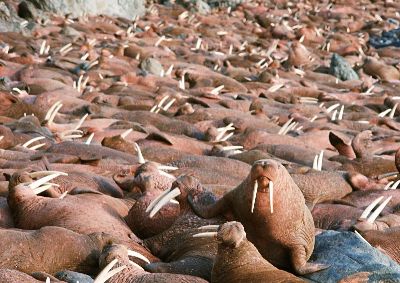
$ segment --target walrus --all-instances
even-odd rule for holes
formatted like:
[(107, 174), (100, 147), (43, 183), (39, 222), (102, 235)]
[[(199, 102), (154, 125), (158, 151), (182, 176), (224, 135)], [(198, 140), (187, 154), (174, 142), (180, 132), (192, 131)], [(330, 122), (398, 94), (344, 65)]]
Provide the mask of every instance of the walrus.
[(287, 272), (278, 269), (263, 258), (257, 249), (251, 242), (246, 239), (246, 233), (242, 224), (238, 222), (232, 221), (220, 225), (217, 232), (209, 232), (197, 234), (198, 235), (204, 234), (206, 235), (215, 236), (218, 242), (218, 252), (213, 266), (211, 282), (215, 283), (234, 282), (238, 283), (275, 282), (306, 282)]
[(188, 199), (194, 211), (200, 216), (207, 218), (214, 217), (222, 213), (231, 212), (236, 220), (242, 223), (251, 242), (255, 245), (262, 255), (266, 259), (278, 268), (293, 270), (298, 274), (305, 274), (315, 272), (329, 267), (322, 264), (307, 262), (313, 251), (315, 239), (315, 230), (312, 215), (305, 203), (304, 196), (283, 165), (271, 159), (264, 159), (254, 163), (247, 178), (237, 187), (213, 204), (205, 205), (196, 197), (189, 195)]

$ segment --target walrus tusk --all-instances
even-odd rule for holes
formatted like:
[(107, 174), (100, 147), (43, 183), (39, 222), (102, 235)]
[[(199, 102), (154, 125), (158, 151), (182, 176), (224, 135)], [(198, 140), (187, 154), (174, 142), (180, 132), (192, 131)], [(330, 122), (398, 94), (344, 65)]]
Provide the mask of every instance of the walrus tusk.
[(243, 149), (243, 146), (226, 146), (222, 148), (223, 151), (234, 150)]
[(369, 205), (367, 207), (363, 212), (359, 219), (361, 220), (362, 219), (367, 219), (368, 216), (376, 205), (385, 197), (383, 196), (381, 196), (376, 199)]
[(168, 69), (165, 74), (165, 76), (170, 76), (172, 73), (172, 71), (174, 67), (173, 63)]
[(180, 195), (181, 193), (179, 189), (180, 188), (175, 188), (169, 192), (163, 197), (158, 202), (151, 211), (149, 217), (151, 218), (166, 204), (172, 199)]
[(391, 113), (391, 109), (388, 109), (378, 114), (378, 117), (382, 117), (382, 118), (386, 116), (390, 111)]
[(89, 114), (86, 113), (79, 121), (75, 127), (74, 130), (78, 130), (82, 125), (85, 120), (88, 116)]
[(194, 238), (207, 237), (207, 238), (216, 237), (218, 232), (204, 232), (202, 233), (198, 233), (193, 235), (192, 237)]
[(396, 181), (390, 188), (392, 190), (398, 189), (397, 188), (400, 183), (400, 180)]
[(130, 256), (138, 258), (146, 262), (146, 263), (150, 263), (149, 259), (148, 259), (144, 256), (141, 254), (135, 251), (131, 250), (128, 249), (128, 256)]
[(222, 140), (219, 141), (225, 141), (232, 137), (234, 134), (234, 132), (231, 132), (231, 133), (220, 139)]
[(293, 120), (293, 118), (290, 118), (281, 128), (278, 133), (278, 135), (285, 135), (287, 129), (292, 122)]
[(110, 271), (118, 261), (118, 259), (114, 259), (108, 264), (106, 266), (98, 275), (93, 282), (94, 283), (104, 283), (110, 278), (119, 272), (126, 268), (126, 266), (124, 265), (115, 269), (110, 272)]
[(46, 138), (42, 136), (38, 136), (40, 137), (33, 138), (29, 140), (22, 145), (22, 147), (27, 148), (28, 148), (28, 146), (35, 142)]
[(61, 175), (68, 176), (68, 174), (64, 172), (58, 171), (35, 171), (37, 172), (33, 172), (29, 173), (29, 176), (32, 178), (36, 178), (46, 176), (53, 174), (55, 174), (57, 173)]
[(224, 85), (221, 85), (217, 87), (210, 91), (211, 94), (214, 95), (218, 95), (223, 88), (224, 90)]
[(42, 147), (46, 145), (45, 143), (42, 143), (37, 145), (30, 147), (32, 148), (28, 148), (28, 149), (33, 150), (40, 149), (38, 148)]
[(38, 180), (33, 182), (29, 185), (27, 186), (31, 189), (35, 189), (39, 187), (49, 181), (63, 174), (58, 173), (55, 173), (50, 175), (49, 175)]
[(134, 262), (130, 260), (129, 259), (129, 263), (133, 266), (140, 269), (140, 270), (144, 271), (144, 270), (141, 266)]
[(0, 135), (0, 141), (4, 138), (3, 134), (1, 137)]
[(332, 114), (331, 121), (336, 121), (337, 109), (335, 109)]
[(60, 104), (61, 104), (61, 101), (58, 101), (56, 102), (50, 107), (45, 116), (45, 119), (43, 120), (47, 121), (49, 120), (55, 108)]
[(94, 133), (91, 133), (91, 134), (88, 138), (85, 143), (86, 145), (90, 145), (91, 142), (94, 136)]
[(37, 195), (49, 189), (54, 185), (52, 184), (46, 184), (37, 188), (33, 189), (34, 194)]
[(257, 180), (256, 180), (254, 185), (252, 195), (251, 208), (251, 212), (252, 214), (254, 210), (255, 202), (256, 198), (258, 189), (258, 184)]
[(391, 172), (383, 174), (382, 174), (377, 177), (378, 179), (379, 180), (390, 177), (395, 176), (396, 176), (400, 173), (398, 172)]
[(272, 181), (269, 181), (269, 193), (270, 209), (272, 215), (273, 212), (273, 198), (274, 190), (274, 186)]
[(332, 105), (326, 109), (326, 112), (329, 113), (336, 109), (336, 108), (340, 106), (340, 105), (341, 104), (337, 103), (333, 105)]
[(316, 154), (314, 158), (313, 165), (312, 167), (314, 170), (318, 170), (318, 156), (320, 155)]
[(368, 218), (367, 221), (368, 223), (373, 224), (376, 219), (388, 203), (392, 198), (392, 196), (390, 196), (383, 202), (382, 203)]
[(354, 232), (356, 235), (357, 236), (366, 243), (370, 246), (372, 245), (363, 237), (362, 236), (358, 231), (354, 231)]
[(163, 165), (159, 165), (157, 168), (160, 170), (164, 170), (169, 171), (167, 170), (172, 171), (177, 170), (180, 168), (173, 166)]
[(205, 229), (213, 229), (215, 230), (219, 228), (219, 225), (206, 225), (204, 226), (203, 226), (196, 228), (202, 230)]
[(60, 103), (60, 104), (56, 106), (54, 110), (50, 116), (48, 122), (47, 121), (48, 125), (51, 125), (52, 124), (55, 117), (55, 116), (61, 108), (64, 105)]
[(68, 193), (68, 191), (65, 191), (64, 193), (60, 195), (59, 199), (64, 199), (65, 197)]
[(72, 135), (74, 134), (79, 135), (83, 135), (83, 131), (75, 129), (71, 130), (68, 130), (61, 132), (61, 135), (64, 136)]
[(120, 134), (120, 136), (124, 139), (134, 130), (131, 128), (127, 130)]
[(162, 193), (156, 198), (151, 202), (145, 211), (147, 213), (154, 208), (154, 207), (159, 201), (161, 199), (166, 195), (173, 189), (171, 188), (166, 190)]
[(342, 105), (339, 112), (338, 117), (338, 119), (339, 121), (343, 119), (344, 109), (344, 105)]
[(173, 180), (176, 180), (176, 177), (172, 175), (161, 170), (158, 170), (158, 172), (159, 174), (164, 176)]
[(134, 144), (134, 145), (138, 155), (138, 160), (140, 164), (144, 164), (146, 162), (142, 154), (141, 150), (139, 146), (135, 141)]
[(322, 169), (323, 156), (324, 152), (322, 149), (321, 151), (318, 158), (318, 170), (321, 171)]
[(176, 99), (177, 98), (174, 98), (170, 100), (162, 109), (165, 111), (166, 111), (175, 103)]

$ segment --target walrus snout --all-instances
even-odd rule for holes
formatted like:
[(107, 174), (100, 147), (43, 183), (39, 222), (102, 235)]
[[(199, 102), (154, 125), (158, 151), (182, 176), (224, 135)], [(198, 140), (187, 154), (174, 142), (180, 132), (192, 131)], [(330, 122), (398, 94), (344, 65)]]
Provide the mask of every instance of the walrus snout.
[(233, 221), (231, 222), (227, 222), (220, 226), (217, 235), (217, 240), (230, 247), (234, 247), (234, 248), (238, 247), (241, 243), (246, 237), (246, 234), (243, 225), (239, 222)]

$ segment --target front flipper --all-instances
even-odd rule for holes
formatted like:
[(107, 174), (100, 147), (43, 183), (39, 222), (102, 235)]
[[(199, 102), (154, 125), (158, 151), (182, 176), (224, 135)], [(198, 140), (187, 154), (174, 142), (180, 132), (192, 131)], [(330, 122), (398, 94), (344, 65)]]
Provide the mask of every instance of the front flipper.
[(291, 254), (291, 258), (293, 267), (295, 271), (298, 275), (303, 275), (319, 271), (326, 269), (330, 267), (330, 265), (315, 263), (307, 262), (305, 246), (297, 246), (296, 248), (292, 249)]
[(194, 212), (199, 216), (203, 218), (211, 218), (215, 217), (224, 213), (228, 210), (228, 203), (226, 195), (217, 201), (216, 198), (212, 193), (204, 190), (201, 194), (194, 194), (196, 195), (190, 193), (188, 196), (188, 200)]

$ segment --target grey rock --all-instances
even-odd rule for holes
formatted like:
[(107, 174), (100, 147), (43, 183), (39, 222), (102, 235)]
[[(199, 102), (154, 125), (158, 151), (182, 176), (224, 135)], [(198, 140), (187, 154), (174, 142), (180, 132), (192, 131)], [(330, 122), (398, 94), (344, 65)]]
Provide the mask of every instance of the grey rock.
[(358, 80), (359, 78), (358, 74), (354, 71), (350, 65), (344, 58), (339, 55), (335, 53), (334, 53), (331, 60), (330, 69), (330, 73), (334, 76), (343, 81), (350, 80)]
[(34, 4), (36, 8), (46, 11), (58, 14), (69, 14), (73, 17), (78, 17), (86, 14), (89, 15), (97, 15), (102, 14), (117, 17), (122, 17), (130, 19), (138, 15), (143, 15), (145, 11), (144, 2), (143, 0), (106, 0), (108, 1), (100, 0), (27, 0)]
[(55, 277), (58, 279), (64, 281), (68, 283), (77, 283), (75, 282), (84, 283), (93, 283), (94, 281), (91, 277), (85, 274), (80, 273), (72, 271), (66, 270), (55, 273)]
[(211, 10), (210, 6), (205, 2), (201, 0), (197, 0), (196, 3), (196, 9), (199, 13), (204, 15), (208, 14)]
[(400, 266), (389, 257), (377, 250), (361, 239), (355, 234), (351, 232), (347, 232), (325, 231), (317, 236), (313, 254), (309, 261), (330, 265), (330, 267), (321, 271), (305, 275), (304, 277), (312, 282), (325, 282), (323, 283), (337, 282), (342, 279), (358, 272), (370, 272), (369, 278), (369, 282), (400, 282)]
[(140, 64), (140, 68), (147, 73), (150, 73), (154, 75), (160, 76), (161, 72), (163, 71), (163, 67), (159, 61), (153, 58), (145, 58)]
[(5, 2), (6, 1), (0, 1), (0, 32), (17, 32), (21, 30), (21, 25), (20, 25), (23, 20), (24, 19), (19, 18), (16, 11), (15, 10), (10, 4)]

